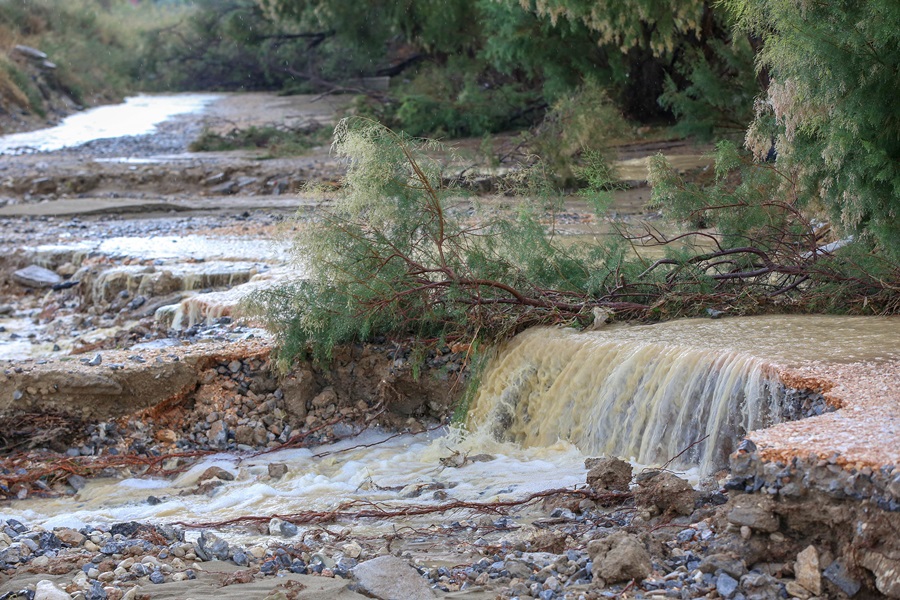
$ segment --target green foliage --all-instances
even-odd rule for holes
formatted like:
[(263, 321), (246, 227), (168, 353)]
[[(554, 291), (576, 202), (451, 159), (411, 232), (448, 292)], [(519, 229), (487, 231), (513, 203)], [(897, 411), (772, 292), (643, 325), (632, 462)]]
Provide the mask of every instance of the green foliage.
[[(417, 53), (432, 64), (419, 70), (408, 85), (400, 85), (387, 107), (368, 104), (368, 114), (415, 135), (478, 135), (514, 126), (527, 126), (539, 120), (543, 109), (573, 94), (588, 82), (601, 85), (624, 113), (646, 121), (669, 116), (672, 110), (685, 120), (687, 130), (699, 130), (708, 135), (712, 126), (743, 126), (748, 115), (749, 102), (757, 88), (747, 43), (733, 43), (719, 13), (701, 0), (688, 2), (636, 0), (614, 3), (587, 3), (580, 0), (412, 0), (370, 3), (364, 12), (351, 0), (267, 0), (263, 5), (307, 31), (333, 31), (333, 44), (327, 54), (352, 62), (361, 55), (369, 60), (368, 75), (389, 62), (396, 62)], [(347, 64), (334, 64), (332, 73), (347, 72)], [(656, 101), (666, 91), (665, 111)], [(738, 91), (726, 90), (731, 83), (738, 83)]]
[(470, 0), (378, 0), (366, 3), (364, 11), (355, 0), (263, 0), (262, 5), (281, 17), (299, 24), (306, 29), (334, 31), (342, 46), (353, 53), (382, 58), (388, 41), (399, 39), (430, 52), (451, 54), (470, 50), (472, 42), (479, 38), (479, 20)]
[(586, 77), (609, 84), (617, 80), (615, 67), (608, 64), (610, 57), (603, 52), (590, 30), (580, 21), (565, 20), (553, 22), (536, 14), (534, 10), (527, 10), (517, 1), (479, 0), (478, 7), (486, 34), (480, 56), (500, 72), (531, 83), (547, 103), (553, 103), (581, 85)]
[(526, 112), (521, 109), (535, 100), (535, 95), (512, 82), (497, 77), (479, 61), (461, 57), (451, 57), (445, 65), (429, 65), (421, 69), (408, 85), (404, 86), (397, 94), (397, 107), (389, 123), (393, 123), (411, 136), (452, 137), (480, 136), (505, 130), (515, 125), (529, 124)]
[[(657, 233), (650, 235), (650, 242), (667, 246), (667, 257), (655, 262), (648, 270), (665, 269), (667, 284), (691, 282), (690, 294), (709, 294), (726, 292), (734, 298), (744, 298), (758, 307), (771, 303), (781, 303), (782, 309), (794, 307), (809, 311), (844, 312), (896, 312), (900, 306), (893, 291), (900, 282), (900, 264), (878, 255), (867, 241), (842, 242), (830, 250), (824, 239), (829, 230), (809, 217), (804, 208), (806, 201), (794, 176), (775, 165), (755, 163), (750, 155), (728, 142), (721, 142), (717, 145), (715, 180), (706, 185), (691, 182), (671, 168), (660, 154), (651, 163), (652, 202), (668, 219), (690, 223), (696, 230), (676, 238), (667, 238)], [(671, 243), (680, 239), (688, 242), (678, 247)], [(670, 291), (662, 299), (668, 301), (674, 299)]]
[[(564, 185), (571, 185), (579, 178), (578, 173), (584, 162), (582, 158), (586, 153), (589, 164), (605, 163), (611, 159), (610, 150), (613, 141), (625, 135), (630, 129), (620, 112), (610, 100), (602, 87), (595, 83), (590, 82), (573, 92), (558, 99), (529, 140), (530, 146), (552, 173), (555, 179)], [(590, 174), (596, 171), (588, 170)]]
[(24, 108), (27, 108), (42, 117), (46, 117), (46, 111), (43, 99), (39, 90), (26, 74), (13, 64), (4, 60), (0, 65), (8, 82), (9, 92), (15, 98), (19, 99)]
[[(794, 198), (775, 198), (771, 192), (778, 188), (783, 174), (770, 164), (756, 165), (731, 142), (721, 142), (717, 145), (715, 179), (713, 185), (704, 185), (688, 181), (668, 166), (663, 156), (658, 154), (651, 162), (651, 203), (662, 210), (666, 218), (716, 230), (717, 245), (727, 249), (755, 244), (763, 252), (779, 252), (787, 244), (788, 253), (794, 254), (798, 251), (815, 249), (815, 239), (809, 223), (801, 214)], [(772, 235), (770, 231), (777, 231), (779, 235)]]
[(753, 103), (760, 90), (757, 80), (752, 75), (754, 69), (752, 49), (745, 38), (739, 37), (730, 40), (713, 39), (709, 41), (704, 53), (695, 48), (688, 49), (683, 60), (676, 69), (684, 83), (679, 85), (671, 75), (667, 77), (664, 91), (659, 100), (662, 105), (672, 111), (678, 121), (674, 129), (677, 133), (696, 136), (702, 139), (709, 140), (722, 133), (743, 133), (753, 118)]
[[(604, 303), (603, 293), (613, 280), (605, 265), (612, 250), (563, 246), (544, 223), (546, 202), (530, 200), (509, 211), (477, 210), (479, 225), (473, 225), (459, 189), (443, 187), (443, 166), (428, 156), (435, 144), (398, 134), (366, 119), (343, 120), (335, 132), (334, 152), (351, 160), (343, 187), (331, 211), (302, 226), (292, 249), (305, 280), (256, 295), (255, 310), (265, 315), (270, 327), (279, 337), (285, 361), (309, 348), (318, 359), (327, 359), (335, 344), (382, 335), (411, 336), (424, 343), (428, 340), (493, 339), (508, 335), (529, 324), (568, 322)], [(542, 186), (532, 177), (530, 191), (541, 194)]]
[(748, 136), (748, 143), (760, 157), (770, 146), (774, 126), (779, 168), (792, 173), (791, 184), (799, 186), (798, 195), (810, 206), (821, 202), (846, 232), (872, 239), (893, 259), (900, 257), (900, 116), (895, 95), (900, 87), (900, 4), (892, 0), (862, 0), (858, 2), (802, 3), (783, 0), (733, 0), (726, 3), (741, 29), (762, 37), (763, 48), (758, 61), (771, 75), (768, 98)]
[(622, 0), (600, 3), (581, 0), (532, 0), (525, 2), (532, 10), (556, 23), (562, 19), (582, 24), (598, 36), (598, 43), (611, 46), (625, 52), (634, 47), (648, 48), (656, 55), (672, 54), (685, 36), (692, 35), (698, 37), (702, 35), (706, 14), (709, 9), (704, 0)]
[(164, 31), (149, 32), (146, 36), (146, 68), (154, 77), (154, 87), (161, 89), (198, 90), (221, 89), (274, 89), (298, 85), (298, 81), (293, 71), (304, 71), (306, 67), (304, 56), (311, 39), (306, 37), (293, 37), (301, 32), (275, 20), (261, 8), (256, 0), (199, 0), (187, 17), (176, 26)]
[[(167, 26), (178, 17), (179, 11), (173, 8), (165, 10), (156, 8), (151, 2), (136, 7), (126, 0), (111, 0), (104, 2), (88, 0), (0, 0), (0, 43), (7, 47), (17, 44), (24, 44), (41, 49), (58, 68), (52, 73), (46, 73), (49, 85), (60, 88), (81, 103), (113, 99), (141, 86), (143, 73), (141, 65), (143, 32)], [(33, 107), (40, 106), (32, 92), (31, 103)]]
[(194, 152), (204, 152), (227, 151), (241, 149), (267, 149), (269, 156), (291, 156), (303, 154), (311, 148), (315, 146), (321, 145), (327, 141), (329, 129), (320, 125), (299, 130), (287, 130), (271, 126), (263, 127), (252, 126), (245, 129), (235, 129), (225, 134), (221, 134), (206, 130), (190, 145), (190, 150)]
[[(658, 157), (652, 166), (653, 198), (671, 220), (698, 220), (712, 227), (669, 237), (648, 226), (643, 233), (595, 243), (569, 243), (555, 233), (554, 216), (562, 200), (546, 179), (542, 163), (520, 173), (519, 204), (482, 206), (445, 183), (443, 165), (433, 158), (439, 145), (391, 131), (369, 119), (342, 120), (335, 132), (334, 152), (348, 159), (348, 173), (331, 209), (299, 223), (292, 251), (303, 279), (256, 293), (251, 309), (263, 316), (279, 340), (281, 365), (309, 352), (318, 360), (328, 360), (336, 345), (382, 335), (410, 340), (418, 346), (456, 341), (496, 341), (532, 325), (553, 323), (584, 326), (606, 318), (603, 309), (655, 318), (698, 314), (710, 306), (751, 313), (770, 307), (826, 307), (833, 297), (861, 311), (897, 311), (900, 307), (889, 292), (900, 278), (899, 265), (869, 255), (863, 244), (836, 252), (822, 249), (815, 224), (801, 213), (797, 196), (775, 198), (772, 193), (787, 175), (772, 165), (757, 165), (730, 143), (719, 144), (714, 183), (705, 187), (689, 182)], [(581, 177), (591, 185), (584, 193), (601, 210), (609, 197), (608, 171), (599, 154), (589, 154)], [(666, 246), (666, 256), (649, 263), (640, 250), (649, 246)]]

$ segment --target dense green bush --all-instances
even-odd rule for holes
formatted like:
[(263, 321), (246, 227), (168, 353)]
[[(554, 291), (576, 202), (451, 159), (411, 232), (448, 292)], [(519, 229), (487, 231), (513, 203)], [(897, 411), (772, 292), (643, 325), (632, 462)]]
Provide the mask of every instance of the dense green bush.
[(627, 297), (610, 303), (604, 294), (608, 287), (617, 285), (611, 272), (622, 259), (619, 247), (566, 247), (542, 224), (546, 201), (533, 201), (545, 188), (533, 179), (526, 192), (532, 198), (510, 211), (476, 210), (479, 222), (473, 226), (467, 204), (461, 204), (462, 190), (444, 186), (443, 165), (428, 156), (435, 149), (434, 142), (418, 141), (365, 119), (343, 120), (335, 132), (335, 152), (350, 159), (350, 167), (332, 209), (301, 225), (292, 250), (304, 280), (259, 293), (253, 302), (279, 338), (285, 360), (310, 350), (319, 358), (327, 358), (335, 344), (382, 334), (414, 337), (423, 342), (477, 337), (496, 338), (531, 324), (569, 321), (581, 317), (590, 318), (590, 308), (607, 304), (628, 305)]
[(750, 75), (754, 72), (753, 53), (746, 38), (738, 36), (730, 40), (711, 39), (704, 52), (696, 48), (687, 49), (674, 74), (681, 83), (677, 83), (671, 74), (666, 79), (665, 90), (659, 99), (660, 103), (671, 111), (678, 120), (673, 130), (680, 134), (707, 140), (723, 135), (743, 134), (753, 117), (753, 103), (760, 90), (758, 80)]
[(211, 152), (244, 149), (266, 149), (269, 157), (301, 155), (311, 148), (326, 143), (330, 137), (330, 128), (317, 125), (293, 130), (269, 126), (265, 127), (252, 126), (245, 129), (237, 129), (221, 134), (206, 130), (191, 144), (189, 149), (194, 152)]
[(152, 85), (158, 89), (187, 90), (250, 90), (287, 88), (301, 85), (306, 82), (291, 72), (299, 73), (306, 70), (306, 50), (310, 43), (310, 37), (295, 37), (299, 32), (276, 20), (262, 9), (256, 0), (199, 0), (184, 20), (174, 27), (161, 31), (152, 31), (145, 34), (145, 62), (147, 70), (153, 79)]
[(579, 172), (584, 164), (583, 157), (601, 157), (606, 162), (613, 158), (611, 150), (612, 144), (630, 132), (631, 128), (600, 85), (591, 82), (557, 99), (541, 123), (528, 138), (530, 148), (553, 174), (558, 183), (567, 186), (574, 184), (580, 179)]
[(900, 82), (900, 4), (892, 0), (861, 0), (857, 2), (798, 3), (781, 0), (735, 0), (727, 3), (742, 29), (761, 37), (764, 45), (758, 60), (772, 78), (766, 103), (760, 103), (760, 113), (748, 135), (748, 142), (760, 158), (766, 154), (774, 138), (780, 168), (794, 175), (776, 193), (782, 193), (788, 184), (800, 186), (798, 195), (809, 207), (822, 202), (838, 226), (879, 246), (892, 258), (900, 258), (900, 117), (896, 97)]
[(533, 123), (534, 116), (527, 111), (528, 105), (540, 102), (535, 93), (508, 79), (498, 76), (479, 61), (461, 57), (451, 57), (444, 65), (426, 65), (404, 86), (396, 93), (397, 106), (392, 119), (400, 129), (413, 136), (454, 137), (479, 136)]
[[(442, 163), (435, 159), (436, 143), (400, 135), (368, 119), (343, 120), (336, 130), (334, 148), (338, 155), (349, 159), (349, 171), (330, 209), (299, 223), (292, 251), (303, 279), (256, 293), (250, 307), (264, 318), (279, 340), (282, 365), (307, 352), (319, 359), (328, 359), (335, 345), (385, 335), (424, 345), (476, 340), (495, 341), (535, 324), (589, 325), (607, 317), (607, 309), (628, 316), (659, 318), (700, 314), (710, 307), (740, 314), (772, 310), (833, 310), (864, 312), (900, 310), (893, 289), (900, 280), (900, 266), (856, 247), (829, 252), (820, 247), (817, 227), (801, 210), (797, 196), (774, 199), (769, 192), (787, 175), (772, 165), (758, 165), (732, 144), (720, 143), (714, 184), (705, 187), (691, 183), (658, 158), (653, 165), (653, 199), (672, 221), (701, 220), (714, 229), (692, 229), (669, 237), (650, 227), (640, 235), (571, 244), (556, 234), (551, 224), (561, 199), (537, 168), (522, 173), (518, 199), (507, 207), (480, 204), (452, 186), (446, 188)], [(584, 178), (593, 184), (584, 195), (601, 212), (609, 198), (605, 164), (595, 155)], [(666, 257), (649, 262), (636, 247), (666, 246)]]

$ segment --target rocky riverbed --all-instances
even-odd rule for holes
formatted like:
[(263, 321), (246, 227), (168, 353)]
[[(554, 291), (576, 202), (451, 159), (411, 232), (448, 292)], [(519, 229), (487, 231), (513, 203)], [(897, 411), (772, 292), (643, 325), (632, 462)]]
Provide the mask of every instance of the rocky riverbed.
[[(841, 431), (841, 453), (822, 453), (827, 440), (802, 435), (804, 457), (778, 452), (805, 421), (744, 443), (732, 457), (733, 471), (705, 478), (585, 456), (568, 444), (532, 450), (461, 434), (447, 423), (464, 386), (469, 349), (463, 345), (442, 348), (426, 358), (422, 377), (413, 377), (407, 350), (390, 341), (341, 349), (330, 367), (303, 362), (285, 373), (270, 359), (271, 339), (240, 313), (239, 300), (256, 287), (291, 275), (285, 243), (274, 243), (299, 208), (313, 212), (320, 201), (299, 192), (305, 181), (335, 182), (342, 169), (322, 147), (301, 158), (264, 160), (248, 153), (191, 154), (186, 145), (201, 130), (284, 121), (329, 120), (334, 107), (258, 94), (225, 98), (202, 119), (175, 118), (150, 137), (117, 138), (50, 153), (4, 157), (0, 171), (0, 450), (0, 598), (286, 598), (723, 598), (734, 600), (900, 597), (899, 476), (892, 464), (869, 465), (894, 450), (884, 447), (876, 458)], [(813, 368), (797, 386), (817, 391), (800, 411), (840, 425), (850, 419), (878, 435), (895, 417), (875, 400), (892, 394), (873, 386), (858, 410), (830, 396), (827, 370)], [(598, 224), (577, 201), (559, 219), (568, 234), (592, 232)], [(620, 196), (619, 215), (642, 215), (643, 189), (637, 185)], [(639, 178), (641, 151), (623, 154)], [(890, 385), (890, 372), (881, 367), (879, 385)], [(861, 372), (846, 367), (842, 382)]]

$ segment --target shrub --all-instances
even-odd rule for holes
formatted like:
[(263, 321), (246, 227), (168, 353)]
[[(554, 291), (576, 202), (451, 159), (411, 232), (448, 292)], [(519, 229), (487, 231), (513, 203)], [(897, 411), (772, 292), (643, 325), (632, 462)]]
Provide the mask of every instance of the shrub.
[[(360, 118), (341, 121), (335, 133), (334, 151), (350, 159), (349, 170), (333, 209), (302, 226), (292, 249), (305, 279), (257, 294), (253, 309), (263, 314), (281, 342), (283, 360), (311, 350), (317, 358), (327, 358), (336, 344), (383, 334), (414, 337), (422, 342), (479, 338), (496, 339), (531, 324), (565, 322), (590, 317), (593, 306), (632, 307), (626, 298), (608, 299), (604, 290), (616, 284), (610, 270), (616, 267), (618, 249), (565, 247), (541, 221), (545, 216), (542, 202), (524, 202), (510, 211), (478, 211), (478, 224), (473, 224), (459, 189), (443, 186), (444, 175), (441, 163), (427, 156), (436, 149), (434, 143), (411, 138)], [(539, 193), (542, 187), (532, 180), (530, 191)]]
[[(784, 184), (799, 187), (796, 193), (810, 207), (822, 203), (843, 232), (867, 238), (893, 259), (900, 258), (900, 132), (900, 114), (897, 110), (896, 94), (900, 80), (900, 4), (891, 0), (862, 0), (858, 2), (800, 3), (777, 0), (732, 0), (726, 3), (742, 30), (758, 35), (764, 42), (758, 64), (767, 69), (772, 79), (766, 103), (759, 103), (759, 114), (747, 137), (748, 144), (760, 158), (768, 152), (774, 138), (780, 169), (793, 175)], [(789, 188), (780, 187), (779, 195)]]
[(205, 152), (226, 151), (242, 149), (267, 149), (269, 156), (290, 156), (303, 154), (311, 148), (326, 142), (329, 129), (316, 123), (312, 126), (291, 130), (271, 126), (261, 127), (252, 126), (245, 129), (237, 129), (221, 134), (206, 130), (189, 146), (192, 152)]
[[(281, 365), (309, 352), (320, 361), (329, 358), (335, 345), (384, 335), (409, 340), (420, 346), (464, 340), (495, 341), (536, 324), (588, 325), (606, 317), (606, 310), (622, 315), (658, 318), (700, 314), (708, 308), (742, 313), (803, 308), (833, 309), (839, 306), (858, 312), (900, 311), (894, 293), (900, 279), (900, 265), (868, 256), (862, 246), (837, 252), (820, 247), (815, 224), (800, 211), (795, 196), (773, 199), (771, 191), (785, 175), (773, 165), (757, 165), (731, 144), (720, 143), (714, 184), (705, 188), (688, 182), (658, 157), (653, 164), (654, 199), (672, 220), (704, 220), (716, 230), (692, 230), (668, 237), (654, 228), (601, 242), (570, 243), (557, 235), (552, 223), (561, 198), (536, 166), (522, 172), (518, 198), (507, 208), (480, 205), (453, 186), (447, 187), (442, 164), (434, 158), (440, 146), (391, 131), (369, 119), (343, 119), (335, 131), (334, 151), (349, 160), (348, 172), (331, 208), (300, 224), (292, 252), (303, 278), (256, 294), (250, 309), (263, 316), (279, 340)], [(609, 198), (608, 170), (599, 155), (591, 155), (582, 177), (591, 184), (582, 194), (601, 212)], [(650, 263), (633, 250), (637, 246), (667, 246), (667, 256)]]
[(596, 83), (590, 82), (573, 92), (558, 99), (528, 140), (534, 154), (539, 156), (558, 182), (568, 186), (576, 182), (584, 153), (596, 158), (600, 155), (604, 161), (612, 158), (610, 149), (613, 142), (631, 130), (622, 115), (610, 100), (603, 88)]

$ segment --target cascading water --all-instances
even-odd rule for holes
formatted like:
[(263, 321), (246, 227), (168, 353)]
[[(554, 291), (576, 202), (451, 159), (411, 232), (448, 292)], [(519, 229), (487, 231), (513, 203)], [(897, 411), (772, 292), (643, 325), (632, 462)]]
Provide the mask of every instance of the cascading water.
[(469, 425), (472, 429), (487, 428), (494, 437), (528, 446), (546, 446), (561, 440), (571, 442), (586, 454), (624, 457), (645, 464), (659, 464), (679, 455), (679, 466), (698, 466), (705, 474), (724, 466), (735, 441), (746, 432), (780, 422), (785, 392), (766, 361), (740, 352), (682, 346), (639, 339), (621, 339), (615, 331), (578, 333), (571, 330), (543, 328), (530, 330), (518, 336), (489, 364), (470, 412)]

